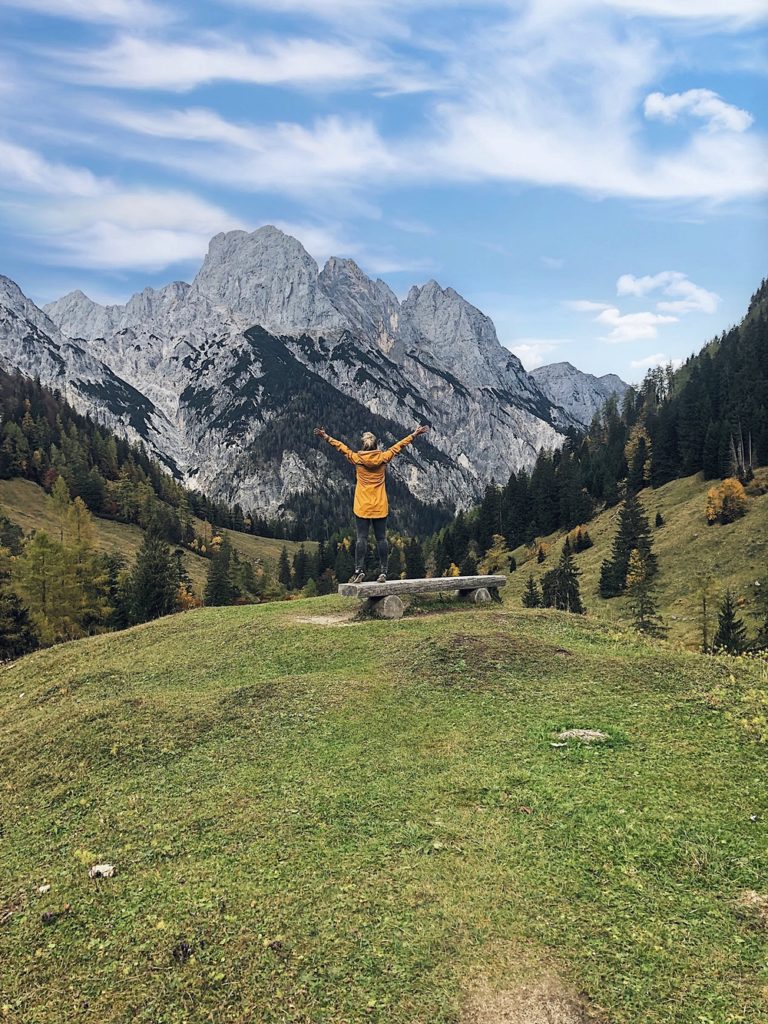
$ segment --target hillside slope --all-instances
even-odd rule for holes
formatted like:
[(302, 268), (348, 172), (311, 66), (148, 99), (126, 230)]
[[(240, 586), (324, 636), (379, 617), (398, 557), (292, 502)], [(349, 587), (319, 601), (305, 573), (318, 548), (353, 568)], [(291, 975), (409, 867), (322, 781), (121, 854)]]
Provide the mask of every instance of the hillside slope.
[[(0, 508), (27, 533), (33, 530), (44, 530), (55, 537), (56, 523), (45, 491), (33, 482), (20, 478), (0, 481)], [(143, 531), (137, 526), (98, 517), (93, 517), (95, 549), (101, 552), (122, 554), (129, 562), (133, 560), (142, 542)], [(259, 537), (230, 530), (216, 530), (229, 537), (238, 554), (255, 562), (263, 561), (275, 569), (284, 543), (291, 557), (298, 549), (299, 543)], [(183, 558), (197, 596), (203, 593), (210, 561), (189, 551), (185, 551)], [(195, 520), (196, 531), (202, 536), (212, 528), (199, 520)], [(315, 542), (308, 542), (304, 545), (308, 551), (316, 550)]]
[[(3, 1019), (11, 1024), (65, 1024), (86, 1019), (144, 1024), (376, 1022), (383, 1024), (490, 1024), (506, 1017), (461, 1013), (470, 989), (513, 989), (521, 979), (556, 974), (588, 1000), (596, 1019), (621, 1024), (759, 1023), (768, 1015), (763, 932), (737, 909), (744, 892), (763, 887), (768, 867), (764, 817), (768, 805), (762, 749), (706, 702), (707, 691), (728, 677), (732, 665), (639, 640), (608, 625), (554, 613), (437, 604), (398, 622), (347, 622), (351, 604), (336, 597), (247, 608), (205, 609), (37, 653), (0, 672), (0, 750), (2, 754), (0, 877), (0, 985)], [(604, 747), (552, 746), (555, 730), (571, 726), (602, 729), (613, 737)], [(87, 867), (101, 861), (117, 866), (113, 879), (89, 881)], [(738, 669), (745, 688), (758, 683), (756, 669)]]
[[(751, 634), (755, 632), (755, 622), (749, 614), (754, 608), (754, 581), (768, 572), (768, 494), (750, 497), (746, 516), (727, 526), (708, 526), (704, 514), (707, 490), (714, 484), (698, 474), (653, 489), (647, 488), (639, 493), (652, 529), (657, 511), (662, 513), (666, 525), (653, 529), (653, 544), (659, 563), (658, 594), (660, 609), (670, 630), (669, 638), (694, 649), (701, 644), (698, 587), (699, 577), (709, 573), (712, 579), (710, 591), (713, 610), (719, 596), (729, 587), (744, 601), (742, 612)], [(577, 565), (582, 571), (581, 588), (583, 600), (590, 614), (613, 621), (627, 621), (625, 599), (602, 600), (597, 592), (601, 562), (609, 556), (617, 527), (618, 507), (611, 507), (588, 522), (587, 527), (595, 546), (575, 556)], [(557, 533), (543, 538), (551, 553), (540, 565), (524, 545), (513, 551), (519, 568), (510, 576), (506, 599), (519, 606), (530, 573), (538, 580), (559, 558), (565, 534)], [(759, 469), (756, 474), (758, 480), (768, 482), (768, 469)], [(710, 622), (717, 621), (714, 609)]]

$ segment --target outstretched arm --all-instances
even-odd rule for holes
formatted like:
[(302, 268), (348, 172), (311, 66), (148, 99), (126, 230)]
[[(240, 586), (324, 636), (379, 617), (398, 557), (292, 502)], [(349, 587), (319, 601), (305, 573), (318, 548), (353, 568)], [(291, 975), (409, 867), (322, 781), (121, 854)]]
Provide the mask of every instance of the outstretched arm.
[(403, 439), (397, 442), (384, 453), (384, 461), (388, 462), (405, 447), (412, 442), (416, 437), (425, 433), (430, 429), (423, 425), (416, 428), (413, 432)]
[(350, 462), (354, 462), (354, 454), (350, 448), (342, 442), (333, 438), (321, 427), (317, 427), (313, 430), (315, 435), (323, 439), (333, 447), (342, 453)]

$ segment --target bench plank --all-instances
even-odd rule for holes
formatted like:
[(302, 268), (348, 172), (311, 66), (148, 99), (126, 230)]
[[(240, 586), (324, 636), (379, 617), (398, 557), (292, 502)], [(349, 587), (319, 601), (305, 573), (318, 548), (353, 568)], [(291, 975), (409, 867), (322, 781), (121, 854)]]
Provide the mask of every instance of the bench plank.
[(347, 597), (370, 598), (404, 594), (422, 594), (449, 591), (465, 592), (478, 590), (482, 588), (493, 589), (505, 586), (507, 581), (504, 575), (487, 575), (485, 576), (441, 577), (436, 578), (395, 580), (379, 583), (374, 582), (357, 584), (349, 583), (339, 585), (338, 590), (339, 595)]

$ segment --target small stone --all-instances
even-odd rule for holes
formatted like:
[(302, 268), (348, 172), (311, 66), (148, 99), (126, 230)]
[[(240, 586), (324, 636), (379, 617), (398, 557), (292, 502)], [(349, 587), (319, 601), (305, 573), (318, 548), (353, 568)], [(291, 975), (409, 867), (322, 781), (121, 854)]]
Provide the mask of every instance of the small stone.
[(90, 879), (107, 878), (112, 878), (115, 873), (115, 869), (113, 865), (105, 863), (93, 865), (88, 872)]
[(573, 739), (583, 743), (605, 742), (611, 738), (607, 733), (598, 730), (588, 729), (569, 729), (559, 733), (557, 739), (561, 741), (566, 741)]
[(51, 884), (42, 884), (38, 889), (38, 893), (41, 895), (47, 894), (51, 889)]

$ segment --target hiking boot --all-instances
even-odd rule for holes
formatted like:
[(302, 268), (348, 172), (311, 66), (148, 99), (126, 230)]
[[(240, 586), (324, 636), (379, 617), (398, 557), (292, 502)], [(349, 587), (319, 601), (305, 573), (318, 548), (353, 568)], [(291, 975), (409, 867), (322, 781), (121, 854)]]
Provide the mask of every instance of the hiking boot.
[(353, 575), (348, 582), (355, 584), (364, 582), (365, 578), (365, 574), (364, 570), (355, 570)]
[(387, 581), (387, 577), (385, 572), (381, 572), (376, 581), (378, 583), (382, 583)]

